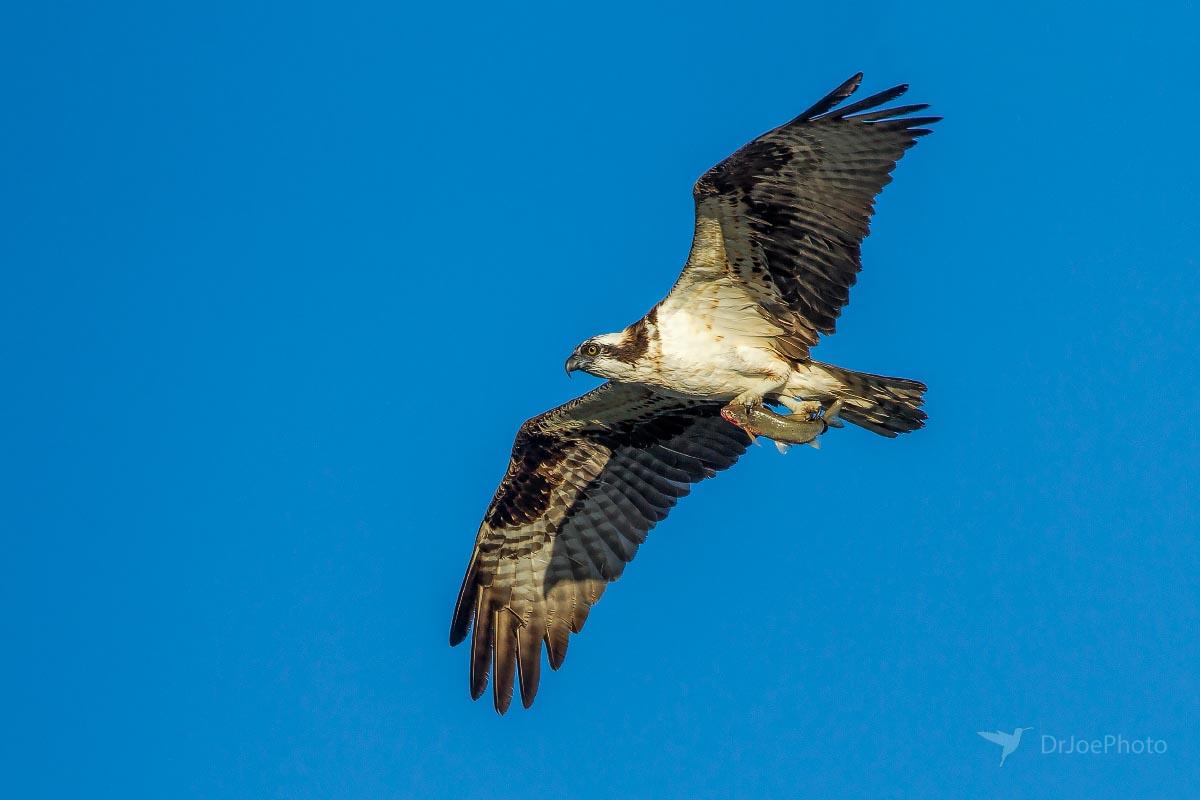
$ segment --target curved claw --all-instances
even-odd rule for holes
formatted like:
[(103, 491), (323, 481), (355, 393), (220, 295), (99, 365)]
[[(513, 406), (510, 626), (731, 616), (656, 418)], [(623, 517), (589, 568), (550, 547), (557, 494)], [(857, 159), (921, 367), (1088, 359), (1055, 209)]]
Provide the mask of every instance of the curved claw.
[(833, 402), (828, 408), (824, 410), (822, 417), (827, 426), (835, 428), (843, 428), (844, 424), (841, 420), (839, 415), (842, 407), (842, 400), (838, 399)]

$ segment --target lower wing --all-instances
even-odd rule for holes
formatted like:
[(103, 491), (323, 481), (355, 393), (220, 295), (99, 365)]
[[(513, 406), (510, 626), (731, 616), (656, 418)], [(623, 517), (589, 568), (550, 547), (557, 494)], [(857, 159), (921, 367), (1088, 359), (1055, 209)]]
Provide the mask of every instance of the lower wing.
[(745, 434), (719, 417), (720, 404), (665, 397), (640, 386), (610, 383), (525, 423), (517, 434), (509, 467), (482, 522), (454, 612), (449, 639), (452, 645), (462, 642), (472, 628), (470, 683), (472, 696), (477, 699), (487, 687), (489, 668), (493, 673), (494, 706), (502, 714), (511, 704), (515, 671), (524, 706), (531, 705), (539, 684), (542, 644), (546, 645), (550, 666), (557, 670), (565, 657), (570, 633), (578, 633), (608, 583), (617, 579), (651, 529), (695, 483), (732, 465), (749, 445)]

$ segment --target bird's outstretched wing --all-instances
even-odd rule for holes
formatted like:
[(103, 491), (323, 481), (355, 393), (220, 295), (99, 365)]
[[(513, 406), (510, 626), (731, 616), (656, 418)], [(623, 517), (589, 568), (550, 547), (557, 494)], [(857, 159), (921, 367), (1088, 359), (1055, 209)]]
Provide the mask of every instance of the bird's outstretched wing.
[(772, 337), (784, 355), (802, 359), (821, 334), (831, 334), (860, 268), (860, 244), (868, 233), (875, 197), (887, 182), (898, 159), (940, 117), (908, 116), (928, 107), (922, 104), (879, 108), (908, 90), (904, 84), (838, 108), (860, 85), (862, 74), (855, 75), (797, 118), (751, 141), (702, 176), (695, 185), (696, 227), (691, 253), (681, 277), (663, 303), (663, 312), (679, 306), (704, 313), (716, 332)]
[(485, 691), (491, 667), (495, 708), (503, 714), (511, 702), (516, 671), (524, 706), (529, 707), (538, 688), (542, 643), (546, 645), (550, 666), (556, 670), (564, 661), (570, 633), (580, 631), (591, 607), (632, 558), (646, 534), (695, 483), (732, 465), (749, 445), (745, 434), (719, 417), (720, 403), (669, 398), (636, 385), (610, 383), (525, 423), (517, 435), (508, 469), (482, 522), (454, 612), (449, 638), (452, 646), (464, 640), (474, 621), (470, 660), (470, 689), (476, 699)]
[(978, 735), (988, 741), (998, 745), (1004, 746), (1008, 737), (1007, 735), (1001, 732), (978, 731)]

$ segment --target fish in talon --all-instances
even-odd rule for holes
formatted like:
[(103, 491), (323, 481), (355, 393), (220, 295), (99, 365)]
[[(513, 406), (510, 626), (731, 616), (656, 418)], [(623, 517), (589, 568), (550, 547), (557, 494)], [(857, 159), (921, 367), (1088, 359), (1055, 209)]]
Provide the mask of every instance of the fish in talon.
[[(804, 444), (815, 443), (816, 439), (828, 429), (830, 425), (823, 416), (781, 415), (761, 405), (746, 406), (740, 403), (732, 403), (722, 408), (721, 414), (724, 419), (745, 431), (753, 437), (761, 435), (780, 443), (791, 444)], [(831, 408), (836, 421), (836, 409)]]

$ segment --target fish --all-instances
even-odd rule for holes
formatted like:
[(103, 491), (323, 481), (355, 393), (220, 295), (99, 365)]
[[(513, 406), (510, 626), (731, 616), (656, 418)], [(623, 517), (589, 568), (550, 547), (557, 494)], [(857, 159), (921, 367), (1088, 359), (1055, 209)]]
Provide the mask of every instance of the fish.
[(764, 436), (774, 441), (783, 453), (789, 444), (807, 444), (820, 448), (817, 439), (831, 427), (842, 427), (838, 415), (841, 405), (841, 400), (834, 402), (830, 407), (811, 414), (796, 414), (782, 415), (760, 404), (748, 406), (741, 403), (730, 403), (722, 408), (721, 415), (724, 419), (747, 433), (752, 441), (758, 436)]

